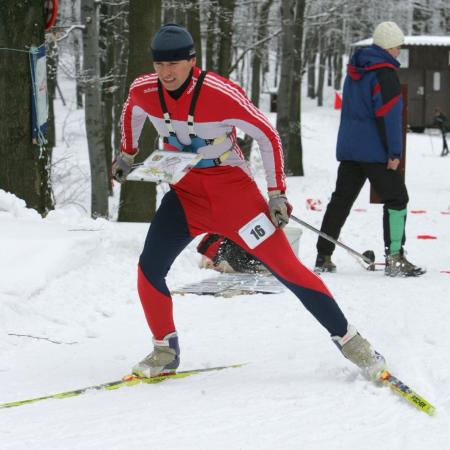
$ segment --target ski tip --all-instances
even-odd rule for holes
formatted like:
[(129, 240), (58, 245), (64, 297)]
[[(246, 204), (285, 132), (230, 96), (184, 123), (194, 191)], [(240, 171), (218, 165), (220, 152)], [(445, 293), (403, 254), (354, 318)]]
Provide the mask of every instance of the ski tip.
[(127, 382), (127, 381), (131, 381), (141, 378), (136, 375), (132, 374), (128, 374), (122, 377), (122, 381)]
[(391, 375), (389, 371), (387, 369), (383, 369), (376, 375), (376, 379), (380, 381), (387, 381)]

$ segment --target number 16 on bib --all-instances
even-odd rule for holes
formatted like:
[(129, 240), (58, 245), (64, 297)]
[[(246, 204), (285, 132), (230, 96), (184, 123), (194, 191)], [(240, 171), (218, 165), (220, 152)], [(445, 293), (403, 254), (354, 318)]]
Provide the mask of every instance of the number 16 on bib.
[(263, 242), (272, 235), (276, 231), (275, 227), (268, 217), (264, 213), (260, 213), (254, 218), (249, 222), (242, 227), (238, 232), (240, 236), (248, 246), (251, 249), (253, 249)]

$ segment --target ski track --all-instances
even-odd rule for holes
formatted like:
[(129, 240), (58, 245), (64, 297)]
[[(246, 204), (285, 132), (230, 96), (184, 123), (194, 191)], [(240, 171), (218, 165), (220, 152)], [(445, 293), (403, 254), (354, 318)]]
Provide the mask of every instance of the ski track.
[[(448, 299), (450, 276), (439, 271), (450, 270), (448, 233), (450, 216), (440, 214), (448, 208), (450, 158), (439, 159), (427, 150), (431, 138), (436, 149), (440, 142), (436, 136), (408, 135), (407, 180), (411, 198), (410, 209), (426, 209), (426, 214), (407, 217), (408, 256), (414, 263), (426, 265), (428, 273), (419, 279), (387, 279), (382, 271), (367, 272), (343, 250), (337, 250), (334, 257), (339, 272), (322, 276), (351, 322), (385, 355), (393, 372), (437, 407), (437, 415), (431, 419), (388, 390), (366, 382), (356, 368), (341, 356), (326, 334), (292, 294), (238, 296), (233, 298), (187, 295), (174, 297), (174, 307), (182, 352), (182, 370), (247, 362), (242, 368), (195, 375), (185, 379), (104, 392), (90, 392), (79, 397), (41, 402), (0, 411), (0, 446), (1, 450), (136, 449), (332, 449), (421, 449), (442, 450), (450, 447), (449, 415), (450, 411), (450, 336), (447, 323), (450, 311)], [(41, 396), (114, 380), (128, 372), (133, 364), (151, 350), (151, 339), (136, 292), (136, 267), (148, 225), (89, 220), (84, 214), (58, 212), (44, 220), (35, 217), (18, 202), (0, 197), (0, 225), (1, 256), (0, 315), (0, 402), (5, 402)], [(339, 115), (334, 110), (315, 108), (311, 102), (304, 101), (304, 159), (306, 178), (288, 178), (288, 194), (297, 216), (318, 228), (336, 176), (334, 149)], [(367, 185), (353, 207), (367, 210), (351, 214), (340, 238), (358, 251), (373, 250), (382, 262), (382, 207), (369, 204)], [(212, 276), (216, 273), (199, 269), (194, 241), (175, 263), (167, 279), (171, 288)], [(316, 235), (305, 228), (300, 243), (300, 258), (311, 268), (315, 258)], [(305, 208), (307, 198), (320, 198), (322, 211), (312, 211)], [(254, 157), (258, 183), (264, 187), (259, 158)], [(434, 242), (415, 239), (418, 234), (438, 235)], [(23, 334), (62, 342), (58, 345), (44, 339), (11, 335)]]

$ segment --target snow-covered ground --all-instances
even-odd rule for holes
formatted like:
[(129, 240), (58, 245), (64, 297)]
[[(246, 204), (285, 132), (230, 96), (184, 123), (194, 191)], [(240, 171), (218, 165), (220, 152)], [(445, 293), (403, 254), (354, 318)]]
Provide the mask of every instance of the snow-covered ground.
[[(91, 392), (76, 398), (46, 401), (0, 411), (0, 446), (1, 450), (134, 449), (292, 449), (313, 450), (360, 449), (450, 449), (450, 333), (448, 324), (450, 273), (450, 157), (440, 158), (440, 137), (425, 135), (408, 135), (407, 180), (411, 199), (407, 227), (408, 258), (427, 267), (428, 273), (419, 279), (388, 279), (380, 271), (368, 272), (340, 248), (334, 253), (339, 273), (323, 277), (351, 322), (385, 355), (393, 372), (437, 406), (436, 417), (429, 418), (386, 389), (367, 383), (356, 368), (341, 356), (325, 332), (291, 293), (224, 298), (192, 295), (174, 296), (174, 311), (182, 349), (181, 369), (200, 368), (246, 362), (242, 368), (197, 375), (186, 379), (103, 392)], [(55, 189), (59, 207), (44, 220), (24, 206), (22, 201), (0, 190), (0, 403), (41, 396), (114, 380), (129, 372), (132, 365), (151, 350), (151, 339), (136, 291), (136, 266), (148, 225), (89, 219), (88, 163), (81, 112), (58, 106), (59, 129)], [(297, 216), (319, 228), (326, 203), (334, 187), (337, 164), (333, 156), (340, 113), (331, 109), (332, 94), (322, 109), (305, 99), (303, 106), (303, 133), (305, 177), (288, 179), (288, 195)], [(370, 205), (367, 186), (359, 197), (340, 239), (360, 251), (373, 249), (382, 261), (382, 213), (380, 205)], [(167, 280), (172, 288), (216, 274), (199, 268), (194, 242), (176, 261)], [(310, 267), (314, 264), (316, 235), (304, 229), (298, 256)], [(307, 209), (307, 199), (321, 200), (320, 211)], [(265, 189), (259, 161), (253, 158), (259, 184)], [(417, 239), (418, 235), (432, 235), (438, 239)]]

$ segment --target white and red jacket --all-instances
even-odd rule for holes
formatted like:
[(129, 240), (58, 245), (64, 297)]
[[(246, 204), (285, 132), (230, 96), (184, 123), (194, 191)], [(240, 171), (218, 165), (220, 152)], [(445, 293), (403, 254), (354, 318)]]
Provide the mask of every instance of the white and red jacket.
[[(194, 129), (197, 136), (204, 139), (213, 139), (226, 134), (226, 139), (219, 143), (202, 147), (198, 151), (206, 159), (216, 159), (228, 150), (232, 149), (231, 155), (221, 164), (241, 167), (250, 177), (250, 170), (236, 141), (236, 127), (256, 140), (260, 150), (266, 175), (268, 190), (286, 190), (282, 146), (279, 135), (266, 116), (250, 102), (243, 89), (231, 81), (211, 72), (208, 72), (201, 87), (194, 114)], [(121, 151), (132, 154), (136, 152), (139, 138), (146, 118), (149, 118), (160, 136), (165, 137), (170, 135), (164, 120), (158, 93), (158, 76), (152, 73), (137, 78), (131, 85), (128, 97), (123, 109), (121, 122), (122, 132)], [(171, 97), (163, 86), (163, 94), (175, 133), (182, 144), (189, 145), (191, 141), (188, 129), (187, 118), (195, 85), (201, 70), (195, 66), (191, 82), (181, 96), (176, 100)]]

